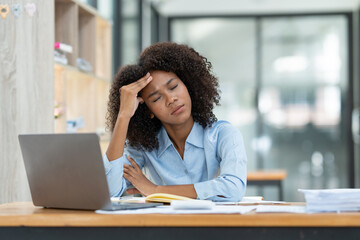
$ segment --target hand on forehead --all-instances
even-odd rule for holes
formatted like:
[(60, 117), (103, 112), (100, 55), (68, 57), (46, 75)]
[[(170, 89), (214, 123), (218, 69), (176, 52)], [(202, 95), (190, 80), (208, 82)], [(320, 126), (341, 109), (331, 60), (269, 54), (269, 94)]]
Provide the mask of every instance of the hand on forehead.
[(151, 71), (150, 74), (153, 80), (142, 89), (141, 93), (142, 97), (146, 97), (145, 98), (153, 92), (158, 90), (162, 87), (166, 87), (171, 81), (175, 79), (179, 79), (175, 73), (162, 71), (160, 70), (154, 70), (156, 71)]

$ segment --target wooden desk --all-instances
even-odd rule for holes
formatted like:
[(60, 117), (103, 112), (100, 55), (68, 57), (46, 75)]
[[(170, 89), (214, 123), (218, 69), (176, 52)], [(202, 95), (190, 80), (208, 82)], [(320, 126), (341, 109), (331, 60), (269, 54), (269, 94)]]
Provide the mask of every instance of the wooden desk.
[(251, 185), (263, 187), (264, 186), (268, 186), (270, 185), (275, 186), (278, 188), (279, 196), (279, 200), (282, 201), (283, 199), (283, 192), (282, 181), (287, 178), (287, 174), (286, 170), (261, 170), (259, 171), (248, 172), (247, 175), (247, 183), (250, 187)]
[(285, 239), (289, 240), (304, 239), (341, 239), (352, 240), (359, 239), (360, 233), (360, 212), (352, 213), (304, 214), (289, 214), (283, 213), (273, 214), (247, 214), (243, 215), (237, 214), (171, 215), (160, 214), (136, 215), (107, 215), (97, 214), (91, 211), (60, 210), (54, 209), (46, 209), (35, 207), (30, 203), (12, 203), (0, 205), (0, 239), (105, 239), (163, 239), (172, 240), (183, 239), (204, 239), (208, 240), (217, 239), (261, 239), (272, 240)]

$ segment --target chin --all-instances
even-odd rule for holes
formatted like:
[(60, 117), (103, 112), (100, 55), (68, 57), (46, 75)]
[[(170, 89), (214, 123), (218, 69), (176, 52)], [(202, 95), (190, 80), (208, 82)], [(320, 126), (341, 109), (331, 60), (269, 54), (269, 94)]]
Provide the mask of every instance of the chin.
[(187, 121), (191, 120), (191, 114), (184, 114), (186, 113), (176, 116), (172, 116), (171, 119), (167, 119), (167, 121), (161, 121), (164, 125), (164, 123), (170, 125), (182, 125), (186, 123)]
[(181, 116), (177, 116), (174, 122), (176, 122), (178, 124), (183, 124), (190, 120), (191, 120), (191, 114), (184, 114)]

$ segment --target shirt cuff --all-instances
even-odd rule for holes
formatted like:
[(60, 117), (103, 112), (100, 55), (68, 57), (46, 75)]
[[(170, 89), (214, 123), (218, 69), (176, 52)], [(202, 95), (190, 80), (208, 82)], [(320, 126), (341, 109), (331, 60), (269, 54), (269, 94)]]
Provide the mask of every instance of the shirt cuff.
[(196, 183), (194, 185), (195, 190), (197, 194), (197, 198), (200, 199), (225, 202), (229, 201), (234, 202), (240, 201), (245, 193), (245, 185), (242, 181), (235, 178), (226, 177), (230, 179), (224, 180), (225, 176), (220, 176), (212, 180)]
[(194, 184), (194, 187), (197, 194), (197, 199), (203, 199), (201, 200), (208, 199), (213, 196), (214, 196), (211, 185), (212, 185), (211, 182), (212, 180), (208, 181), (200, 182)]

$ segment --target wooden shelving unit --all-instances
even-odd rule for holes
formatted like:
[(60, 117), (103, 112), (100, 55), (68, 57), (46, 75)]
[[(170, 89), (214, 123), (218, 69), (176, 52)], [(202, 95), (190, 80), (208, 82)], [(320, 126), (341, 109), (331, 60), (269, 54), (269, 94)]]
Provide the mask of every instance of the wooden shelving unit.
[[(97, 14), (96, 9), (75, 0), (55, 0), (55, 42), (61, 42), (73, 46), (73, 51), (71, 54), (67, 53), (68, 65), (64, 65), (55, 63), (55, 101), (63, 110), (63, 114), (55, 120), (56, 132), (61, 133), (66, 132), (66, 124), (68, 120), (72, 120), (80, 118), (84, 118), (84, 127), (77, 130), (77, 132), (93, 132), (102, 133), (102, 147), (105, 148), (107, 144), (109, 134), (104, 134), (108, 95), (112, 76), (112, 32), (111, 23)], [(92, 65), (92, 72), (88, 73), (78, 70), (76, 62), (77, 58), (83, 58)]]

